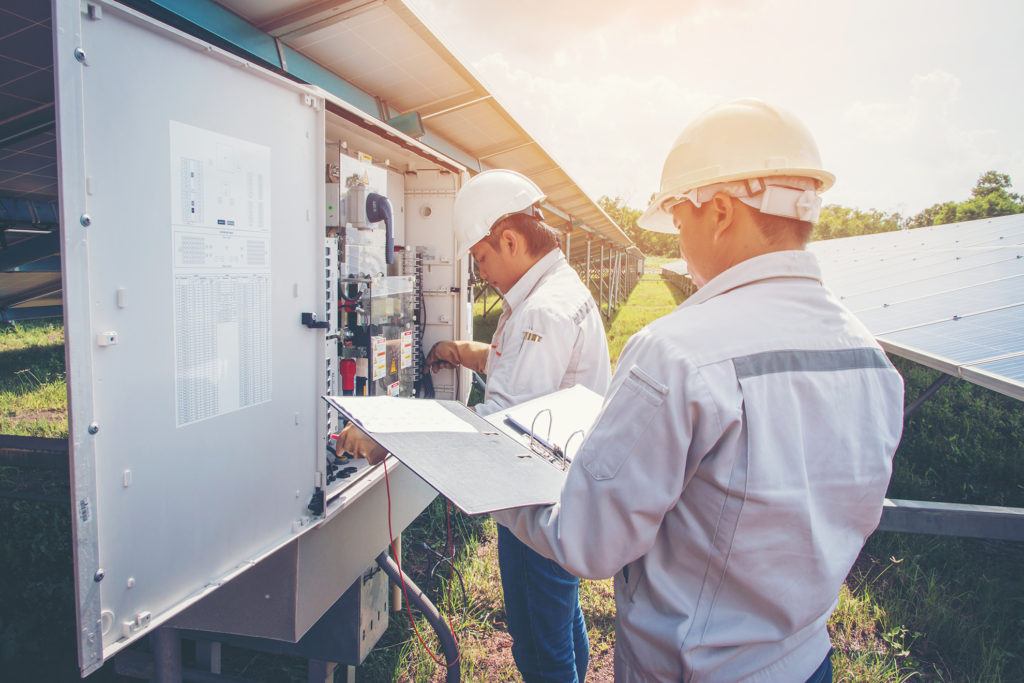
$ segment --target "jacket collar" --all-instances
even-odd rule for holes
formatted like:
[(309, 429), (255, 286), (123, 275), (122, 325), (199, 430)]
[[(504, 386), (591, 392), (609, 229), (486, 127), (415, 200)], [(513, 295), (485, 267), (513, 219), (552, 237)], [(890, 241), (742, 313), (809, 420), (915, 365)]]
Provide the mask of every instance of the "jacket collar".
[(764, 280), (776, 278), (804, 278), (822, 282), (821, 270), (815, 255), (807, 251), (794, 250), (768, 253), (744, 261), (719, 274), (687, 299), (680, 307), (697, 305), (734, 289)]
[(520, 305), (530, 294), (545, 275), (566, 260), (559, 248), (554, 248), (535, 263), (510, 289), (503, 297), (505, 308), (511, 311)]

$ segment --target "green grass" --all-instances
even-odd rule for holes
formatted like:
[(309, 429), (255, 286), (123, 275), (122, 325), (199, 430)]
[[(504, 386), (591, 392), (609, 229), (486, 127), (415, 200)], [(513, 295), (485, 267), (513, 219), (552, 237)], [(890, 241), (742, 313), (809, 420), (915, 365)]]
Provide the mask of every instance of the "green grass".
[(646, 273), (656, 275), (660, 274), (660, 271), (663, 266), (668, 263), (680, 260), (681, 257), (677, 256), (666, 257), (662, 256), (647, 256), (644, 261), (644, 269)]
[(63, 331), (60, 322), (47, 321), (14, 325), (0, 329), (0, 434), (11, 434), (48, 437), (67, 437), (67, 404), (64, 365)]
[(610, 324), (606, 325), (610, 357), (614, 368), (623, 347), (630, 337), (650, 322), (667, 314), (676, 308), (685, 298), (678, 288), (662, 279), (659, 275), (645, 274), (631, 293), (625, 303), (613, 314)]
[[(874, 534), (847, 580), (830, 624), (837, 681), (892, 683), (906, 681), (1024, 681), (1024, 544), (885, 533)], [(1024, 404), (957, 380), (943, 388), (910, 422), (896, 457), (891, 497), (1024, 506)], [(0, 679), (75, 681), (70, 535), (67, 507), (0, 499), (0, 572), (5, 578), (0, 603)], [(445, 614), (451, 614), (460, 642), (464, 681), (518, 681), (510, 653), (497, 569), (495, 525), (490, 519), (472, 518), (453, 512), (457, 565), (467, 583), (467, 610), (455, 585), (442, 582), (431, 593)], [(0, 332), (0, 413), (4, 433), (65, 434), (62, 341), (59, 327), (38, 323)], [(441, 680), (443, 674), (420, 647), (403, 612), (391, 616), (390, 628), (356, 675), (360, 681), (412, 681)], [(612, 358), (617, 358), (626, 339), (643, 325), (673, 309), (683, 297), (677, 289), (649, 272), (607, 325)], [(584, 581), (580, 592), (592, 643), (591, 680), (610, 680), (614, 635), (614, 603), (610, 581)], [(445, 536), (445, 505), (438, 499), (404, 532), (403, 563), (413, 579), (426, 589), (427, 555), (416, 545), (423, 540), (441, 551)], [(305, 681), (303, 661), (225, 648), (224, 673), (264, 681)], [(908, 400), (914, 398), (937, 376), (933, 371), (896, 360), (906, 380)], [(42, 475), (0, 467), (0, 489), (13, 490)], [(477, 302), (476, 338), (490, 340), (501, 304), (485, 320)], [(66, 495), (66, 480), (34, 481), (45, 494)], [(431, 648), (437, 647), (432, 631), (419, 617), (419, 629)], [(107, 667), (89, 680), (120, 680)], [(29, 662), (31, 675), (19, 676), (18, 662)], [(42, 417), (33, 414), (44, 409), (54, 411)]]

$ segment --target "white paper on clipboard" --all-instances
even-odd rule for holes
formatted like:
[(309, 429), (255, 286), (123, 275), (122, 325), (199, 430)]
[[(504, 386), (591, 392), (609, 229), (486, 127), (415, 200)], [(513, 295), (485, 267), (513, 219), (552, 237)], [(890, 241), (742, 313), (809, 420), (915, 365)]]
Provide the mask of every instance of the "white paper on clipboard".
[(582, 385), (577, 385), (523, 403), (508, 409), (498, 411), (484, 418), (523, 444), (530, 444), (531, 434), (544, 448), (565, 454), (570, 462), (599, 415), (604, 401), (604, 397)]

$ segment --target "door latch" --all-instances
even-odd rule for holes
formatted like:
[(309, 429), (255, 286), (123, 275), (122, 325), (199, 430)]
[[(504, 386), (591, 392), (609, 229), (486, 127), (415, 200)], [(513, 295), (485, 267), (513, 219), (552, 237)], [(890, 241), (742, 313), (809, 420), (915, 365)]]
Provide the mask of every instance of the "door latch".
[(312, 329), (330, 329), (330, 321), (319, 321), (316, 313), (310, 312), (303, 312), (301, 315), (301, 324)]

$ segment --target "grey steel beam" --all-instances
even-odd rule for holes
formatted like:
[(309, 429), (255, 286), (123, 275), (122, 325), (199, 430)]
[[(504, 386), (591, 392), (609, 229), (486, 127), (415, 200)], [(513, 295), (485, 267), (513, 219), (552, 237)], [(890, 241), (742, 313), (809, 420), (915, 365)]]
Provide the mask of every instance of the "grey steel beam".
[(445, 108), (425, 113), (420, 113), (421, 120), (428, 120), (440, 116), (456, 112), (465, 108), (493, 99), (492, 95), (489, 94), (481, 96), (476, 96), (468, 99), (464, 99)]
[(44, 306), (40, 307), (19, 307), (4, 309), (0, 309), (0, 322), (7, 323), (25, 320), (33, 320), (37, 319), (62, 317), (63, 313), (62, 306)]
[(63, 288), (60, 279), (55, 282), (45, 283), (32, 289), (16, 293), (6, 297), (0, 297), (0, 310), (42, 297), (58, 293)]
[(58, 234), (52, 233), (47, 235), (38, 236), (20, 241), (0, 251), (0, 271), (10, 270), (23, 264), (60, 253), (60, 240)]
[(1017, 508), (907, 500), (886, 499), (878, 531), (917, 533), (1014, 541), (1024, 541), (1024, 509)]
[(527, 147), (538, 144), (533, 140), (528, 140), (523, 142), (510, 145), (505, 145), (493, 147), (489, 150), (485, 150), (483, 154), (478, 154), (477, 157), (480, 161), (493, 157), (498, 156)]
[(54, 102), (49, 102), (9, 117), (0, 122), (0, 146), (7, 146), (32, 137), (41, 133), (55, 130), (55, 117)]
[(367, 11), (383, 5), (385, 0), (347, 0), (349, 1), (320, 3), (306, 10), (307, 16), (296, 17), (296, 13), (276, 24), (271, 28), (266, 25), (261, 27), (274, 37), (278, 37), (287, 42), (334, 25)]
[(924, 391), (918, 398), (905, 409), (904, 414), (904, 422), (907, 423), (914, 413), (916, 413), (924, 403), (931, 399), (938, 390), (952, 379), (953, 375), (943, 374), (928, 387)]

